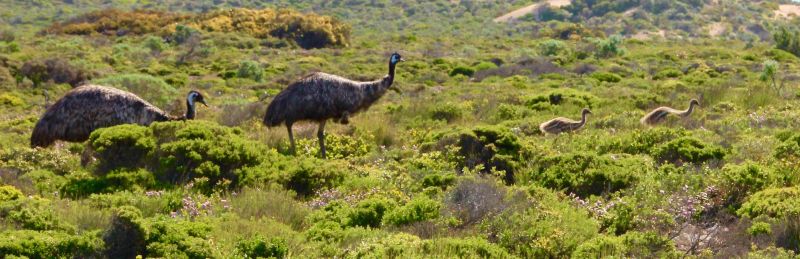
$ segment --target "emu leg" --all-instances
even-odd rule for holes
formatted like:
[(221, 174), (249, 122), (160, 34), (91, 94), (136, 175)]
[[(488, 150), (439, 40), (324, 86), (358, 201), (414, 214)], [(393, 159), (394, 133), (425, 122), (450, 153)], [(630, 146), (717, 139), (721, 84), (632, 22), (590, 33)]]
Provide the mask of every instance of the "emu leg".
[(324, 129), (326, 122), (327, 121), (321, 121), (320, 123), (319, 121), (319, 126), (317, 135), (319, 140), (320, 148), (320, 155), (322, 159), (326, 158), (326, 151), (324, 141), (325, 137), (324, 136)]
[(292, 123), (287, 123), (286, 125), (288, 130), (288, 134), (291, 146), (291, 150), (292, 155), (296, 155), (296, 149), (295, 142), (293, 137), (292, 128)]

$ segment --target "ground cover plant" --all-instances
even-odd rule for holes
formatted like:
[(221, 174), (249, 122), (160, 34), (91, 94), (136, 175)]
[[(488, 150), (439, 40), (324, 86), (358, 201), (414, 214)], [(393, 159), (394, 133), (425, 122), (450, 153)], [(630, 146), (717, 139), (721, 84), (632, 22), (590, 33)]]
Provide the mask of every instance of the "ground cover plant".
[[(795, 13), (800, 7), (785, 1), (514, 1), (323, 1), (8, 1), (0, 2), (0, 256), (11, 258), (137, 258), (332, 258), (477, 258), (724, 257), (789, 258), (800, 254), (800, 132), (800, 58), (800, 30)], [(202, 91), (209, 106), (198, 110), (194, 120), (107, 127), (94, 131), (85, 143), (60, 142), (47, 148), (30, 148), (30, 133), (43, 112), (66, 92), (86, 82), (114, 87), (137, 95), (172, 114), (184, 114), (188, 90)], [(295, 123), (296, 154), (292, 155), (285, 127), (268, 128), (261, 123), (269, 102), (292, 82), (317, 70), (356, 80), (374, 80), (386, 75), (387, 59), (396, 51), (408, 61), (398, 64), (394, 84), (400, 91), (390, 91), (366, 111), (349, 116), (349, 124), (327, 123), (325, 140), (327, 159), (321, 159), (315, 123)], [(584, 107), (592, 110), (583, 129), (562, 135), (543, 135), (538, 124), (556, 117), (578, 119)], [(654, 127), (640, 124), (641, 117), (660, 105), (684, 110), (693, 98), (701, 104), (689, 117), (670, 116)]]

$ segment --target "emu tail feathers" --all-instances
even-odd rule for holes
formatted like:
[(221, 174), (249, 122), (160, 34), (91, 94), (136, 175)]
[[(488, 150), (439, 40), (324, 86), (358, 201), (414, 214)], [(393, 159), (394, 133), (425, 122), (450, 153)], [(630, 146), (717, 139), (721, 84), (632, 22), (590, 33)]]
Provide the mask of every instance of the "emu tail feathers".
[(55, 142), (55, 138), (53, 136), (52, 132), (49, 132), (47, 125), (46, 125), (40, 121), (35, 127), (31, 136), (31, 147), (46, 147), (51, 145)]
[(286, 120), (287, 105), (286, 104), (287, 98), (282, 98), (283, 96), (279, 94), (269, 105), (266, 114), (264, 118), (263, 122), (266, 126), (271, 127), (277, 126)]

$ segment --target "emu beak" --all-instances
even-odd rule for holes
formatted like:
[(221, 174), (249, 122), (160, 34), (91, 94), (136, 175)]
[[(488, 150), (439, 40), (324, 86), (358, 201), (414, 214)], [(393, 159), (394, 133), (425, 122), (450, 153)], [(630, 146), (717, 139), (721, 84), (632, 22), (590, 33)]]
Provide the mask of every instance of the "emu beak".
[(407, 61), (403, 58), (400, 58), (401, 63), (402, 62), (403, 62)]
[(208, 106), (204, 100), (200, 100), (199, 103), (203, 104), (205, 107), (209, 107)]

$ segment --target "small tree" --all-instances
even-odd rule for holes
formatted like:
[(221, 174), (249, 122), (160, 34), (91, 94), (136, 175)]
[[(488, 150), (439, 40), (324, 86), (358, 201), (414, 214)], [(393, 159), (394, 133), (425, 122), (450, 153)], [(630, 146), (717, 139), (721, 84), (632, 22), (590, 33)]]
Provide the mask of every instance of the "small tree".
[(763, 68), (762, 72), (760, 76), (760, 80), (768, 83), (768, 86), (773, 89), (776, 93), (780, 95), (783, 89), (782, 84), (779, 85), (777, 82), (777, 76), (779, 67), (779, 63), (774, 60), (768, 60), (763, 63)]

